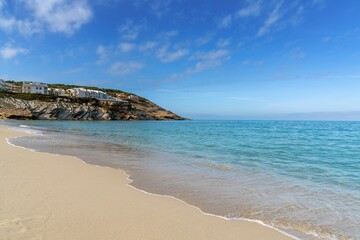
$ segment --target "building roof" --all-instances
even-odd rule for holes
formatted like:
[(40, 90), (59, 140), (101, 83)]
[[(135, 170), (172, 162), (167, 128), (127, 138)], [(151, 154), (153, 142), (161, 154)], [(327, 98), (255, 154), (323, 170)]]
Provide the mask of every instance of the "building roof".
[(23, 85), (27, 85), (42, 86), (47, 86), (45, 87), (49, 86), (45, 83), (35, 82), (23, 82)]

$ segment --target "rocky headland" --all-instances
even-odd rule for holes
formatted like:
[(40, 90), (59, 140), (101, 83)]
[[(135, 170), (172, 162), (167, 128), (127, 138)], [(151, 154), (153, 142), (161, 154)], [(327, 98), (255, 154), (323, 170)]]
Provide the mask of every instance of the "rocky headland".
[(79, 98), (63, 97), (35, 94), (27, 94), (4, 92), (0, 92), (0, 119), (35, 120), (185, 120), (185, 119), (171, 112), (164, 109), (144, 98), (139, 97), (135, 100), (129, 99), (124, 99), (124, 101), (102, 101), (91, 98)]

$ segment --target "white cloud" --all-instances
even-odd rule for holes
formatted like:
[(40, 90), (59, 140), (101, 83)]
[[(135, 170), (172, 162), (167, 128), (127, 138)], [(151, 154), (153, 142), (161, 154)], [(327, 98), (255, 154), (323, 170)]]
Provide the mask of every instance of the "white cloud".
[(144, 43), (139, 46), (139, 50), (142, 52), (147, 51), (153, 49), (157, 46), (157, 43), (156, 42), (148, 41)]
[(247, 6), (239, 10), (236, 15), (238, 17), (246, 17), (257, 16), (259, 15), (261, 10), (261, 6), (259, 1), (254, 1), (256, 2), (252, 2)]
[(218, 23), (218, 27), (221, 28), (229, 28), (231, 26), (232, 22), (232, 15), (230, 15), (232, 14), (228, 15), (222, 18)]
[(194, 66), (187, 69), (184, 72), (180, 73), (175, 73), (166, 79), (165, 78), (165, 82), (171, 82), (179, 80), (185, 77), (186, 76), (204, 71), (208, 69), (216, 68), (217, 67), (222, 65), (222, 61), (220, 60), (211, 60), (207, 61), (201, 61), (197, 62)]
[(267, 33), (272, 26), (277, 22), (279, 21), (281, 17), (280, 8), (282, 4), (282, 1), (275, 6), (275, 7), (269, 16), (265, 21), (263, 25), (259, 30), (257, 34), (258, 36), (262, 36)]
[(99, 56), (99, 61), (98, 59), (97, 64), (102, 65), (100, 64), (104, 64), (107, 60), (108, 56), (108, 52), (106, 48), (102, 45), (99, 45), (97, 48), (96, 52)]
[(190, 52), (186, 49), (181, 49), (173, 51), (169, 51), (168, 49), (169, 47), (167, 46), (163, 46), (165, 47), (160, 48), (157, 54), (157, 57), (161, 60), (159, 61), (164, 62), (166, 63), (175, 61), (187, 55)]
[(152, 0), (150, 5), (150, 9), (151, 9), (153, 14), (154, 14), (159, 18), (163, 17), (163, 16), (169, 12), (171, 3), (173, 1), (169, 0)]
[(191, 58), (193, 60), (199, 60), (195, 65), (195, 66), (186, 70), (186, 74), (190, 74), (200, 72), (209, 69), (217, 67), (221, 65), (222, 65), (223, 61), (227, 60), (230, 58), (230, 54), (228, 50), (224, 49), (216, 49), (218, 50), (214, 50), (203, 52), (198, 52), (194, 54)]
[(36, 33), (37, 33), (41, 32), (42, 28), (41, 23), (40, 23), (37, 21), (22, 20), (18, 20), (16, 23), (17, 30), (23, 35), (28, 36), (30, 36)]
[(295, 48), (291, 50), (289, 56), (291, 57), (289, 58), (296, 59), (302, 59), (306, 57), (306, 53), (299, 48)]
[(215, 60), (223, 58), (229, 58), (229, 51), (225, 49), (216, 49), (218, 50), (204, 51), (200, 51), (195, 53), (191, 58), (192, 59), (202, 60), (204, 61)]
[(116, 62), (111, 65), (110, 69), (108, 69), (108, 73), (113, 75), (120, 76), (127, 75), (136, 72), (140, 70), (144, 67), (144, 64), (140, 62)]
[(227, 39), (222, 39), (218, 40), (217, 45), (217, 47), (222, 48), (224, 48), (228, 46), (229, 44), (230, 46), (230, 40), (229, 38)]
[(20, 54), (24, 54), (28, 53), (28, 50), (24, 48), (20, 48), (12, 47), (12, 45), (10, 44), (8, 44), (6, 45), (0, 49), (0, 56), (4, 59), (10, 59), (15, 57)]
[(0, 17), (0, 29), (10, 32), (8, 31), (12, 31), (15, 26), (16, 26), (17, 22), (17, 20), (13, 17), (8, 18)]
[(187, 69), (186, 73), (189, 74), (200, 72), (205, 70), (217, 67), (221, 65), (222, 63), (221, 61), (217, 60), (211, 60), (209, 61), (203, 61), (196, 63), (196, 65), (194, 67)]
[[(33, 20), (27, 20), (29, 19), (23, 20), (19, 20), (12, 16), (7, 16), (3, 15), (0, 19), (0, 30), (2, 30), (6, 32), (11, 32), (15, 30), (16, 30), (21, 34), (27, 36), (40, 32), (42, 27), (40, 22)], [(1, 11), (0, 14), (1, 16)]]
[(128, 40), (133, 40), (137, 39), (141, 29), (142, 29), (142, 26), (140, 25), (135, 24), (133, 21), (129, 20), (128, 19), (125, 23), (120, 26), (118, 30), (122, 36), (123, 39)]
[(171, 75), (171, 76), (164, 80), (166, 82), (170, 82), (177, 81), (189, 75), (201, 72), (210, 69), (215, 68), (222, 65), (224, 61), (228, 60), (230, 57), (228, 50), (222, 49), (214, 49), (216, 50), (197, 52), (190, 57), (190, 60), (197, 60), (194, 66), (186, 69), (186, 70), (180, 73), (175, 73)]
[(160, 40), (167, 41), (174, 37), (175, 37), (180, 33), (176, 30), (171, 30), (169, 31), (164, 31), (160, 32), (157, 34), (157, 38)]
[(232, 13), (223, 17), (223, 18), (218, 21), (218, 27), (221, 28), (229, 28), (237, 19), (238, 18), (242, 18), (255, 16), (259, 16), (259, 15), (261, 11), (261, 6), (260, 1), (248, 1), (248, 5), (241, 9), (237, 12), (236, 13)]
[(207, 34), (196, 39), (195, 40), (195, 44), (199, 46), (202, 46), (208, 43), (212, 40), (214, 34), (212, 33), (207, 33)]
[(118, 48), (120, 51), (125, 53), (130, 52), (135, 49), (135, 44), (124, 42), (123, 43), (119, 43), (118, 46)]
[(295, 11), (292, 15), (289, 20), (293, 26), (299, 25), (299, 24), (303, 22), (304, 16), (305, 7), (302, 5), (298, 5), (300, 6), (296, 6)]
[(16, 16), (6, 16), (0, 17), (0, 28), (6, 31), (11, 31), (16, 30), (25, 35), (30, 35), (41, 31), (45, 29), (51, 32), (60, 33), (64, 33), (70, 35), (81, 28), (81, 26), (89, 22), (92, 16), (92, 12), (86, 0), (78, 0), (74, 1), (68, 0), (17, 0), (19, 6), (23, 6), (25, 11), (29, 11), (27, 15), (30, 17), (24, 19), (16, 18)]
[(82, 25), (86, 23), (90, 20), (92, 16), (92, 12), (86, 1), (84, 0), (71, 1), (67, 0), (50, 0), (46, 1), (40, 0), (26, 0), (26, 3), (29, 9), (32, 10), (35, 15), (36, 20), (44, 23), (48, 27), (50, 31), (55, 32), (60, 32), (68, 34), (71, 34), (78, 30)]

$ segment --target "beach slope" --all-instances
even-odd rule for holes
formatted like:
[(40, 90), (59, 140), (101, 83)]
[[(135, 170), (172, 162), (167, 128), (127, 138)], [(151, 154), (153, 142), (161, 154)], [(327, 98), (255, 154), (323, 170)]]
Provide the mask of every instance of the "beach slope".
[(279, 240), (291, 238), (275, 230), (257, 223), (237, 220), (231, 221), (201, 213), (198, 209), (174, 198), (147, 194), (128, 185), (129, 181), (125, 173), (120, 170), (85, 164), (76, 158), (35, 152), (8, 144), (5, 139), (25, 135), (0, 125), (0, 239), (41, 239), (64, 240), (77, 240), (144, 239), (234, 239)]

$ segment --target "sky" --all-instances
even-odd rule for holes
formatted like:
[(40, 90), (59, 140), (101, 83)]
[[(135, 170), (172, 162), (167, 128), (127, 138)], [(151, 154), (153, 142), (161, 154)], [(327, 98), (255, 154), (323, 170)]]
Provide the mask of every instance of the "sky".
[(140, 95), (178, 114), (195, 119), (273, 119), (360, 120), (360, 1), (356, 0), (215, 0), (211, 1), (197, 0), (6, 0), (0, 0), (0, 77), (10, 80), (87, 85), (124, 90)]

